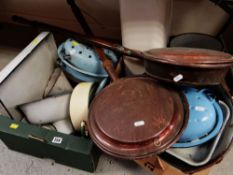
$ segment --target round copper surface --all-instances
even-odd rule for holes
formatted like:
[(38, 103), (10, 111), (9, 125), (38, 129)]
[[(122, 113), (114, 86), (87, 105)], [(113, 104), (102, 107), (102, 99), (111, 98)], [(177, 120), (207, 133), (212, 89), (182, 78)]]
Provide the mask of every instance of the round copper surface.
[(95, 143), (104, 151), (110, 154), (118, 157), (132, 159), (145, 157), (153, 153), (159, 153), (168, 147), (178, 139), (183, 129), (187, 123), (187, 105), (186, 100), (175, 91), (160, 84), (151, 78), (143, 77), (138, 77), (136, 78), (127, 78), (119, 80), (115, 82), (106, 88), (96, 97), (92, 103), (88, 123), (90, 135)]
[(176, 47), (178, 48), (172, 48), (154, 49), (146, 52), (149, 53), (147, 54), (153, 55), (154, 59), (150, 61), (154, 61), (157, 57), (160, 61), (163, 60), (168, 63), (173, 63), (179, 65), (195, 65), (208, 67), (212, 67), (217, 65), (224, 66), (228, 64), (232, 64), (233, 62), (232, 55), (223, 52), (205, 49), (184, 48), (180, 47), (181, 48)]

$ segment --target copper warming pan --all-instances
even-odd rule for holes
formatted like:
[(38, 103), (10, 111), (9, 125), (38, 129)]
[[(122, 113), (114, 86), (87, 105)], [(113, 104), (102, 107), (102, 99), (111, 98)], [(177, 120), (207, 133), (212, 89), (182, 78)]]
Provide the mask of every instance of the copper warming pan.
[[(216, 85), (220, 84), (225, 77), (231, 66), (232, 66), (233, 60), (231, 55), (223, 52), (216, 51), (204, 49), (182, 48), (165, 48), (161, 49), (157, 49), (151, 50), (146, 53), (153, 55), (153, 59), (145, 59), (145, 66), (147, 74), (158, 79), (170, 82), (188, 85)], [(159, 58), (159, 61), (154, 59)]]
[(88, 120), (88, 129), (91, 137), (98, 147), (109, 154), (120, 158), (133, 159), (142, 158), (152, 154), (160, 153), (176, 142), (187, 124), (188, 118), (188, 109), (185, 97), (177, 91), (167, 87), (156, 81), (152, 78), (146, 77), (135, 77), (119, 79), (111, 64), (99, 47), (97, 48), (97, 52), (103, 63), (104, 68), (111, 78), (113, 83), (103, 90), (98, 95), (93, 101), (90, 108)]

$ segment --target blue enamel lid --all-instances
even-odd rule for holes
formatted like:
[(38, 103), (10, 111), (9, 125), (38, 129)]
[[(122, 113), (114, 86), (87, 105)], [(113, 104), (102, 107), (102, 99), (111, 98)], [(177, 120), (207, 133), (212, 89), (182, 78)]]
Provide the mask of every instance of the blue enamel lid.
[[(107, 74), (98, 56), (94, 50), (93, 48), (89, 47), (88, 46), (71, 39), (68, 39), (68, 40), (60, 45), (58, 50), (58, 54), (60, 59), (64, 59), (70, 63), (78, 69), (79, 69), (86, 72), (91, 73), (96, 75), (107, 76)], [(107, 49), (104, 49), (104, 52), (108, 58), (112, 61), (113, 65), (117, 63), (117, 56), (111, 51)]]

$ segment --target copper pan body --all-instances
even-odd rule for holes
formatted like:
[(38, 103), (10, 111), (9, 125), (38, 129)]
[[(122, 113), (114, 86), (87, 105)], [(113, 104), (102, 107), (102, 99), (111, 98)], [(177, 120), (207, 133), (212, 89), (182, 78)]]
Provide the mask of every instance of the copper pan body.
[(219, 85), (225, 78), (227, 73), (228, 73), (230, 66), (227, 66), (215, 68), (207, 68), (195, 67), (177, 66), (169, 64), (163, 63), (159, 63), (152, 61), (146, 60), (144, 64), (146, 69), (146, 73), (150, 76), (157, 79), (177, 84), (184, 85), (204, 86), (209, 85)]
[[(146, 73), (150, 76), (161, 80), (178, 84), (187, 85), (219, 85), (225, 77), (227, 73), (232, 65), (232, 56), (226, 53), (204, 49), (176, 48), (167, 48), (163, 49), (156, 49), (146, 52), (155, 58), (154, 59), (145, 59), (145, 63)], [(159, 61), (155, 59), (156, 58), (159, 58)]]

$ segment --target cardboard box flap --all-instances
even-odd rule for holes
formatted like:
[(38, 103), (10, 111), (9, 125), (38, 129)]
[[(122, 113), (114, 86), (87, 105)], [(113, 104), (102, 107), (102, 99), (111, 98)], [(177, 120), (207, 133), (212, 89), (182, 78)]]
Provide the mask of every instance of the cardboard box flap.
[(21, 118), (21, 114), (17, 111), (16, 106), (21, 104), (36, 100), (41, 99), (48, 81), (51, 74), (54, 69), (57, 57), (57, 48), (53, 37), (51, 33), (43, 32), (34, 39), (34, 40), (7, 65), (0, 73), (0, 99), (13, 117), (17, 120)]

